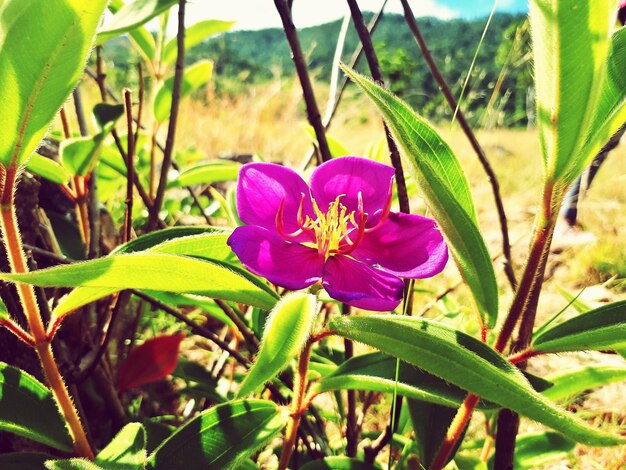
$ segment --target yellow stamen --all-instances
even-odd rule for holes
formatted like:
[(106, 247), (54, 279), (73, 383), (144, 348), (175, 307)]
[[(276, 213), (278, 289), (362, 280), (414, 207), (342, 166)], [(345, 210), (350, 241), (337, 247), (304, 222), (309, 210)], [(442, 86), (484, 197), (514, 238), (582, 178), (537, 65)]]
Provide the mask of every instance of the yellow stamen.
[(333, 252), (337, 251), (342, 240), (344, 240), (353, 227), (357, 227), (357, 223), (355, 222), (354, 211), (346, 215), (347, 209), (344, 205), (340, 203), (340, 198), (344, 195), (339, 195), (334, 201), (330, 203), (327, 212), (323, 213), (320, 209), (315, 200), (312, 201), (315, 214), (317, 216), (315, 220), (307, 216), (304, 227), (314, 231), (316, 238), (316, 246), (320, 254), (324, 254), (327, 258)]

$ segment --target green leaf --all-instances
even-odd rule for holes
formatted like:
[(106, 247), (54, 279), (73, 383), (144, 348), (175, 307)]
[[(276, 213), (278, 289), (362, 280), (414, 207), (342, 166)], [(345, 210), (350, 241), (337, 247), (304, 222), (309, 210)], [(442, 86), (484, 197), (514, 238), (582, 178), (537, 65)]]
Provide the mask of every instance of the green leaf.
[(3, 300), (0, 297), (0, 320), (5, 320), (10, 318), (10, 315), (6, 306)]
[[(186, 66), (184, 73), (180, 91), (180, 97), (182, 98), (201, 87), (211, 79), (213, 71), (213, 62), (209, 60), (201, 60), (187, 67)], [(155, 119), (161, 123), (169, 118), (172, 98), (173, 77), (169, 77), (163, 84), (156, 93), (153, 110)]]
[(235, 180), (237, 179), (241, 164), (237, 162), (225, 161), (220, 161), (201, 164), (182, 172), (175, 178), (169, 182), (168, 187), (179, 187), (192, 186), (204, 184), (211, 184), (219, 182)]
[[(216, 261), (199, 260), (195, 258), (159, 253), (146, 252), (112, 256), (68, 265), (54, 267), (22, 274), (0, 273), (0, 279), (48, 287), (93, 287), (91, 301), (96, 290), (100, 291), (97, 298), (125, 289), (142, 289), (192, 293), (239, 302), (270, 309), (275, 304), (277, 297), (274, 292), (255, 278), (241, 270)], [(77, 305), (66, 298), (55, 310), (55, 314), (60, 316), (84, 304)]]
[(4, 0), (0, 7), (0, 101), (2, 108), (0, 115), (0, 164), (7, 166), (23, 164), (38, 147), (56, 114), (82, 75), (95, 30), (106, 4), (106, 0), (95, 0), (88, 2), (81, 0)]
[(115, 248), (112, 254), (130, 253), (147, 250), (166, 241), (187, 236), (208, 233), (223, 233), (225, 229), (221, 228), (202, 226), (176, 226), (144, 234), (126, 243)]
[(65, 452), (70, 452), (72, 448), (72, 440), (70, 436), (50, 390), (30, 375), (19, 369), (4, 363), (0, 363), (0, 429), (9, 432), (28, 438)]
[(532, 0), (530, 4), (530, 20), (533, 43), (533, 54), (536, 80), (538, 125), (547, 180), (563, 179), (565, 184), (571, 182), (588, 162), (589, 158), (581, 154), (581, 149), (589, 135), (590, 125), (604, 87), (609, 46), (609, 35), (615, 2), (611, 0)]
[[(348, 155), (352, 155), (343, 144), (337, 139), (326, 133), (326, 138), (331, 155), (332, 158), (335, 158)], [(314, 128), (310, 125), (306, 125), (306, 130), (313, 142), (318, 146), (318, 143)]]
[(176, 468), (191, 470), (211, 468), (222, 469), (236, 468), (237, 464), (273, 438), (285, 425), (288, 419), (286, 410), (269, 401), (257, 400), (240, 400), (219, 405), (204, 412), (180, 428), (159, 446), (149, 458), (149, 467), (158, 470), (168, 470)]
[(390, 315), (343, 317), (334, 318), (328, 325), (331, 330), (347, 338), (367, 344), (419, 367), (474, 394), (549, 426), (571, 438), (589, 445), (603, 446), (623, 443), (623, 439), (591, 428), (574, 416), (558, 407), (535, 391), (520, 371), (494, 350), (480, 341), (462, 332), (430, 320)]
[(26, 169), (30, 172), (58, 184), (66, 184), (69, 180), (71, 176), (60, 164), (53, 160), (35, 153), (34, 152), (26, 164)]
[[(407, 404), (415, 437), (415, 445), (417, 448), (420, 463), (426, 468), (430, 466), (436, 455), (446, 435), (448, 429), (458, 410), (431, 403), (412, 399), (408, 399)], [(450, 454), (448, 461), (455, 455), (464, 438), (467, 426), (462, 437), (456, 442), (455, 447)]]
[[(333, 372), (314, 384), (314, 392), (322, 392), (340, 390), (361, 390), (374, 391), (393, 394), (397, 390), (398, 394), (406, 397), (429, 402), (453, 408), (458, 408), (466, 397), (467, 392), (404, 361), (400, 361), (398, 380), (396, 383), (396, 358), (379, 352), (375, 352), (353, 357), (341, 365)], [(481, 402), (481, 406), (485, 404)], [(490, 407), (494, 407), (493, 403)]]
[[(129, 31), (129, 37), (132, 43), (147, 63), (153, 62), (155, 59), (156, 44), (153, 36), (144, 26), (138, 26)], [(118, 12), (124, 6), (124, 2), (120, 0), (111, 0), (108, 5), (108, 9), (114, 14)], [(107, 37), (103, 36), (97, 36), (97, 42), (101, 44), (107, 40)]]
[(229, 261), (235, 258), (231, 249), (226, 243), (233, 231), (229, 229), (215, 229), (210, 232), (196, 235), (187, 236), (165, 241), (149, 249), (148, 251), (172, 254), (190, 256), (220, 261)]
[(377, 465), (371, 465), (359, 460), (343, 456), (333, 456), (311, 461), (300, 467), (301, 470), (374, 470), (382, 468)]
[(166, 292), (147, 290), (142, 290), (147, 294), (168, 305), (177, 306), (194, 307), (200, 309), (209, 316), (231, 327), (235, 328), (235, 324), (231, 320), (215, 302), (213, 299), (201, 296), (195, 295)]
[(106, 470), (97, 464), (86, 459), (80, 458), (71, 458), (73, 459), (57, 460), (49, 460), (45, 462), (45, 468), (49, 470)]
[(142, 424), (138, 423), (129, 423), (121, 429), (111, 442), (96, 456), (95, 463), (103, 466), (104, 468), (112, 470), (138, 470), (144, 468), (147, 456), (146, 449), (146, 433)]
[(124, 105), (119, 104), (97, 103), (93, 109), (93, 114), (99, 132), (104, 132), (109, 123), (115, 123), (124, 113)]
[(613, 383), (620, 382), (626, 380), (626, 367), (614, 366), (605, 366), (600, 365), (585, 367), (564, 372), (547, 377), (554, 385), (541, 393), (552, 401), (559, 401), (568, 400), (588, 390)]
[(537, 351), (546, 352), (557, 352), (595, 350), (618, 349), (626, 347), (626, 301), (621, 301), (602, 306), (573, 318), (544, 331), (533, 339), (532, 348)]
[(435, 218), (446, 237), (462, 276), (470, 289), (484, 324), (492, 327), (496, 324), (498, 309), (498, 290), (491, 259), (479, 230), (470, 191), (462, 169), (449, 146), (426, 121), (414, 113), (408, 105), (392, 94), (354, 71), (343, 67), (344, 72), (368, 95), (382, 114), (396, 141), (400, 145), (405, 164), (410, 170)]
[[(185, 29), (185, 43), (184, 41), (185, 50), (188, 51), (209, 37), (217, 34), (229, 31), (235, 23), (234, 21), (210, 20), (204, 20), (196, 23)], [(164, 48), (162, 59), (162, 64), (170, 65), (175, 62), (177, 55), (177, 40), (174, 38), (167, 42)]]
[(123, 6), (99, 32), (98, 37), (98, 42), (102, 43), (107, 40), (134, 29), (139, 26), (143, 25), (151, 19), (166, 11), (174, 5), (178, 3), (177, 0), (135, 0)]
[[(549, 431), (545, 432), (517, 435), (516, 442), (513, 466), (516, 470), (526, 470), (542, 468), (556, 461), (570, 458), (572, 452), (575, 446), (575, 442), (557, 433)], [(493, 456), (489, 462), (489, 468), (493, 468)]]
[(589, 129), (588, 138), (581, 152), (584, 157), (574, 163), (578, 165), (572, 170), (572, 174), (579, 174), (590, 163), (592, 158), (599, 152), (601, 148), (626, 121), (626, 80), (623, 72), (626, 68), (626, 29), (621, 28), (612, 36), (608, 58), (606, 79), (602, 88), (597, 108)]
[(301, 292), (294, 292), (286, 295), (276, 304), (266, 323), (264, 333), (257, 357), (252, 367), (248, 372), (238, 392), (238, 397), (243, 397), (253, 393), (266, 382), (275, 376), (288, 365), (290, 361), (300, 353), (309, 335), (317, 313), (317, 300), (314, 295)]

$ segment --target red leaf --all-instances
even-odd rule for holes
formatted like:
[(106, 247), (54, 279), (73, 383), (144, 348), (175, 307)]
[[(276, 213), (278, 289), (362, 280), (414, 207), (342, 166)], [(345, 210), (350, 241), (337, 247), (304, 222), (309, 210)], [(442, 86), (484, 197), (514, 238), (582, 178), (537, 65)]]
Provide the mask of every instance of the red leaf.
[(178, 333), (173, 335), (164, 335), (152, 338), (146, 341), (141, 345), (133, 349), (122, 363), (118, 372), (118, 390), (125, 391), (149, 383), (162, 379), (175, 370), (178, 362), (179, 347), (181, 342), (186, 336), (182, 333)]

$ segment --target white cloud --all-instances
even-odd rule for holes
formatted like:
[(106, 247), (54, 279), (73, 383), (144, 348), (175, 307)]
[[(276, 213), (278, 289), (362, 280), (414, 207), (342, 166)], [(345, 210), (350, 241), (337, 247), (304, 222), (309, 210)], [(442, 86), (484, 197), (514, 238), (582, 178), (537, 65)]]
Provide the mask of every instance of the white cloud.
[[(258, 29), (281, 26), (280, 18), (276, 10), (273, 0), (190, 0), (187, 5), (187, 23), (191, 24), (206, 19), (236, 20), (235, 29)], [(294, 0), (293, 12), (294, 22), (298, 28), (310, 26), (335, 20), (343, 16), (348, 10), (347, 3), (343, 0)], [(410, 0), (411, 8), (416, 16), (432, 16), (444, 19), (448, 19), (460, 16), (458, 12), (438, 4), (436, 0)], [(360, 0), (359, 5), (363, 11), (378, 11), (382, 3), (382, 0)], [(385, 9), (386, 12), (402, 13), (402, 8), (400, 0), (389, 0)]]

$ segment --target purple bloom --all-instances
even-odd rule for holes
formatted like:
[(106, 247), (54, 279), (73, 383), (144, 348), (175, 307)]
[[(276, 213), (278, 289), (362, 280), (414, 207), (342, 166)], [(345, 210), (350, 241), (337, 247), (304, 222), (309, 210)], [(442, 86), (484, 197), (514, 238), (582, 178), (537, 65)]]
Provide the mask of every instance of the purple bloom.
[(247, 225), (238, 227), (227, 241), (246, 268), (280, 286), (290, 289), (301, 289), (319, 282), (332, 298), (363, 309), (382, 311), (393, 310), (400, 303), (403, 293), (403, 278), (428, 278), (442, 271), (448, 259), (448, 250), (434, 220), (422, 216), (390, 212), (394, 172), (392, 167), (357, 157), (341, 157), (325, 163), (313, 171), (309, 187), (295, 171), (279, 165), (267, 163), (253, 163), (243, 166), (240, 172), (237, 190), (237, 206), (240, 219)]

